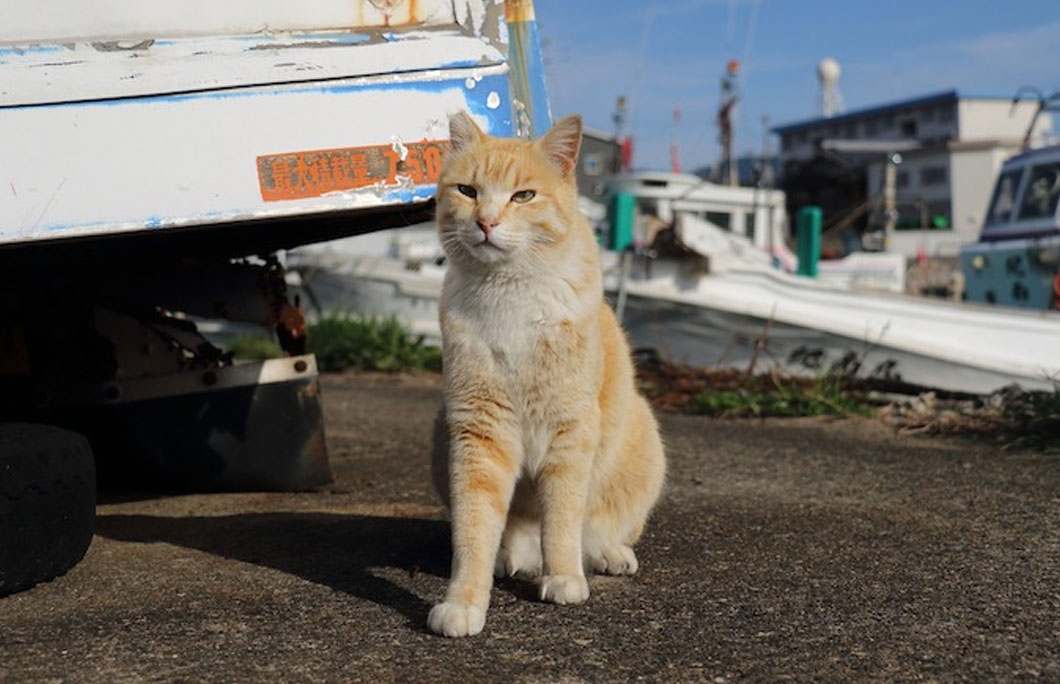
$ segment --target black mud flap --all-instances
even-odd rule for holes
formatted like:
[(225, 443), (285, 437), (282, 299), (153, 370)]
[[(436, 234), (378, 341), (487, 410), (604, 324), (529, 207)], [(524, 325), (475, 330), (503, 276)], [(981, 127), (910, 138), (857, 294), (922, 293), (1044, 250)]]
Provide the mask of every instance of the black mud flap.
[(95, 391), (99, 396), (70, 404), (74, 396), (55, 396), (53, 401), (67, 407), (50, 413), (50, 420), (87, 434), (96, 455), (101, 486), (108, 489), (145, 487), (170, 491), (264, 490), (273, 491), (302, 491), (332, 482), (324, 438), (323, 415), (315, 357), (306, 355), (202, 371), (190, 371), (163, 377), (111, 382)]

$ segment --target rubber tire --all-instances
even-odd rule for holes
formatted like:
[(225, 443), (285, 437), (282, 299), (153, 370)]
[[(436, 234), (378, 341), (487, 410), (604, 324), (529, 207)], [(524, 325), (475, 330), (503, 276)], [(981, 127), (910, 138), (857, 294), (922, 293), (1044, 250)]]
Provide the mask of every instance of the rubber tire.
[(62, 575), (82, 559), (91, 541), (95, 522), (96, 484), (95, 464), (88, 441), (80, 434), (51, 426), (21, 423), (0, 424), (0, 596), (9, 595)]

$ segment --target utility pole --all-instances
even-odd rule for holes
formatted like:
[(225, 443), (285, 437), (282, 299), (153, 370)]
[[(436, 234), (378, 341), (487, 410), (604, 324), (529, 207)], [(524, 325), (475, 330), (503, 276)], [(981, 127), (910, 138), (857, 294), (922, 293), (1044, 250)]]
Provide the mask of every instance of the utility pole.
[(622, 136), (625, 126), (626, 109), (627, 101), (625, 96), (619, 95), (616, 100), (616, 106), (612, 117), (614, 125), (614, 138), (617, 148), (617, 152), (612, 159), (611, 168), (611, 172), (616, 175), (623, 171), (622, 148), (623, 143)]
[(898, 214), (896, 206), (896, 187), (897, 167), (902, 161), (901, 155), (895, 151), (887, 154), (886, 162), (884, 166), (884, 220), (883, 251), (889, 251), (896, 227)]
[(678, 144), (678, 128), (680, 124), (680, 108), (675, 106), (673, 110), (673, 129), (670, 150), (671, 171), (674, 173), (681, 173), (681, 168)]

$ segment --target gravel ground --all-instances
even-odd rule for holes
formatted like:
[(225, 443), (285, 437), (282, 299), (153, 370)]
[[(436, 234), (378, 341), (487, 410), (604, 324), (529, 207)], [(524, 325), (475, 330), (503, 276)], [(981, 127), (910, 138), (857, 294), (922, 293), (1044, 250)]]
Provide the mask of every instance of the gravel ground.
[(1060, 681), (1060, 458), (998, 451), (964, 442), (900, 436), (871, 420), (721, 421), (673, 414), (661, 417), (671, 466), (668, 489), (638, 549), (642, 570), (634, 579), (592, 578), (590, 601), (574, 608), (538, 603), (531, 585), (513, 580), (498, 584), (484, 634), (469, 640), (447, 640), (425, 632), (426, 612), (444, 593), (449, 560), (447, 523), (428, 482), (428, 447), (431, 422), (440, 398), (437, 379), (345, 375), (322, 378), (335, 484), (316, 492), (113, 497), (99, 507), (98, 533), (83, 563), (59, 579), (0, 601), (0, 682), (247, 681), (600, 682), (625, 681)]

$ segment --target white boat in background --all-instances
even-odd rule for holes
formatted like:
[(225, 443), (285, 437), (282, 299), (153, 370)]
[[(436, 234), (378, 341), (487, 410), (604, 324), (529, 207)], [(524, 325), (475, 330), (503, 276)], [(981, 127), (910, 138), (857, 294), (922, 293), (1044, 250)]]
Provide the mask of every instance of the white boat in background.
[[(774, 226), (773, 238), (748, 230), (743, 197), (734, 196), (706, 213), (704, 209), (684, 210), (684, 198), (673, 202), (668, 216), (660, 203), (644, 214), (662, 219), (672, 233), (671, 249), (641, 250), (624, 273), (619, 253), (602, 250), (606, 291), (613, 295), (623, 288), (626, 292), (623, 321), (635, 347), (657, 349), (668, 360), (695, 365), (765, 371), (775, 367), (789, 373), (812, 374), (835, 363), (855, 359), (864, 373), (945, 390), (984, 394), (1014, 382), (1027, 389), (1051, 389), (1060, 377), (1060, 315), (911, 297), (878, 289), (889, 279), (847, 275), (815, 280), (790, 274), (781, 267), (790, 254), (780, 237), (782, 197), (763, 198), (761, 206), (747, 205), (760, 216), (774, 215), (754, 223)], [(437, 306), (445, 267), (433, 225), (424, 224), (297, 249), (288, 256), (288, 270), (297, 272), (306, 298), (321, 310), (353, 311), (395, 316), (432, 342), (439, 339)], [(727, 206), (734, 213), (728, 231), (710, 219), (717, 208)], [(880, 267), (869, 258), (870, 269)]]
[[(797, 257), (788, 246), (786, 237), (790, 232), (784, 192), (778, 190), (717, 185), (692, 175), (666, 172), (637, 172), (614, 177), (607, 181), (608, 192), (625, 192), (634, 196), (640, 218), (636, 238), (639, 243), (649, 244), (657, 227), (672, 227), (678, 217), (695, 217), (714, 226), (719, 234), (746, 238), (748, 246), (764, 256), (766, 262), (785, 272), (796, 273)], [(841, 259), (820, 260), (818, 264), (818, 280), (842, 288), (904, 292), (906, 264), (902, 254), (857, 252)]]
[[(660, 349), (673, 361), (747, 368), (754, 357), (761, 363), (784, 366), (789, 372), (813, 372), (794, 359), (811, 359), (826, 367), (853, 352), (864, 371), (938, 389), (985, 394), (1013, 382), (1027, 389), (1052, 389), (1054, 379), (1060, 379), (1060, 313), (1033, 312), (843, 288), (772, 269), (751, 251), (741, 248), (739, 239), (689, 215), (677, 220), (677, 239), (708, 259), (662, 259), (651, 262), (649, 275), (643, 266), (633, 269), (625, 285), (627, 300), (624, 321), (635, 345)], [(617, 290), (619, 286), (616, 264), (607, 269), (606, 288)], [(700, 252), (704, 244), (712, 244), (711, 252)]]

